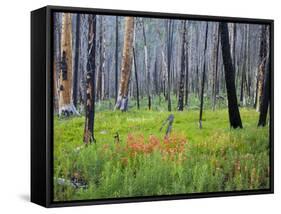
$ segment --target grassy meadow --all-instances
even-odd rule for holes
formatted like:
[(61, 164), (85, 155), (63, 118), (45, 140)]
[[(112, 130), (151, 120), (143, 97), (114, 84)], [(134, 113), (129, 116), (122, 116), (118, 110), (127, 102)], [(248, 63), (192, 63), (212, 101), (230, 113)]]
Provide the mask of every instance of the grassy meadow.
[[(187, 110), (179, 113), (175, 106), (172, 112), (165, 111), (166, 107), (156, 104), (162, 101), (155, 98), (152, 110), (146, 110), (143, 103), (140, 111), (133, 106), (127, 112), (113, 111), (111, 102), (96, 104), (95, 127), (95, 135), (96, 143), (88, 146), (83, 145), (84, 116), (79, 116), (67, 118), (59, 118), (54, 115), (54, 201), (112, 198), (138, 196), (164, 195), (190, 193), (261, 189), (269, 188), (269, 126), (263, 128), (257, 127), (258, 113), (252, 108), (240, 108), (243, 125), (243, 129), (229, 129), (228, 109), (222, 104), (219, 109), (213, 111), (209, 108), (203, 112), (203, 128), (199, 130), (198, 125), (199, 112), (196, 103)], [(174, 121), (171, 135), (165, 139), (165, 128), (161, 131), (159, 130), (163, 122), (171, 113), (174, 114)], [(69, 181), (74, 178), (83, 183), (83, 187), (74, 188)], [(57, 182), (58, 178), (62, 182)]]

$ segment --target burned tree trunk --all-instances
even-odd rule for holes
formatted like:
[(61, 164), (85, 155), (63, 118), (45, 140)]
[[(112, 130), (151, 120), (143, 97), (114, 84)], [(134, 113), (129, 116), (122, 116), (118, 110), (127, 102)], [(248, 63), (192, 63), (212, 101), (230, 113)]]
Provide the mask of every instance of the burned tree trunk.
[(135, 54), (135, 50), (133, 47), (133, 56), (134, 64), (135, 76), (136, 88), (137, 104), (137, 108), (140, 109), (139, 96), (139, 92), (138, 79), (137, 66)]
[(260, 51), (259, 54), (260, 59), (260, 63), (258, 67), (257, 85), (256, 98), (256, 111), (260, 111), (262, 97), (263, 89), (264, 77), (265, 71), (265, 67), (267, 52), (266, 32), (266, 31), (266, 25), (262, 26), (261, 37)]
[(189, 83), (189, 68), (188, 53), (188, 43), (186, 40), (185, 55), (185, 106), (188, 107), (188, 100), (189, 86), (188, 81)]
[(206, 52), (207, 48), (208, 32), (208, 24), (207, 22), (206, 27), (205, 39), (204, 54), (204, 58), (203, 71), (202, 82), (201, 91), (200, 102), (200, 106), (199, 123), (199, 127), (201, 130), (202, 126), (202, 118), (203, 110), (204, 94), (205, 77), (206, 73)]
[(115, 31), (116, 29), (115, 36), (115, 46), (116, 44), (115, 51), (115, 103), (117, 102), (118, 92), (118, 16), (116, 16), (116, 27)]
[(215, 66), (214, 65), (213, 80), (213, 97), (212, 110), (214, 111), (216, 107), (216, 103), (217, 89), (217, 80), (219, 64), (219, 29), (217, 26), (216, 28), (215, 40), (216, 42), (216, 47), (214, 51), (216, 53), (213, 55), (217, 56), (214, 58), (216, 59), (214, 64)]
[(80, 15), (79, 12), (76, 16), (76, 27), (75, 50), (75, 60), (74, 64), (73, 79), (73, 90), (72, 94), (73, 98), (73, 104), (77, 109), (77, 102), (78, 82), (78, 70), (80, 61), (79, 60), (80, 42)]
[(150, 111), (151, 107), (151, 95), (150, 86), (151, 78), (149, 69), (148, 64), (148, 56), (147, 45), (145, 29), (144, 22), (142, 19), (142, 28), (144, 44), (144, 60), (145, 70), (147, 78), (147, 88), (146, 86), (148, 101), (148, 108)]
[(268, 109), (270, 101), (270, 76), (269, 61), (267, 60), (266, 64), (266, 68), (265, 73), (266, 71), (266, 76), (264, 81), (262, 97), (260, 110), (260, 114), (259, 119), (258, 126), (264, 126), (266, 125), (266, 121)]
[(94, 127), (95, 105), (95, 54), (96, 44), (95, 40), (96, 34), (96, 16), (94, 15), (88, 15), (89, 30), (88, 35), (88, 59), (87, 63), (86, 84), (86, 93), (85, 114), (85, 120), (84, 135), (83, 140), (85, 144), (92, 143), (90, 142), (95, 142), (94, 135)]
[(168, 107), (168, 111), (171, 111), (171, 99), (170, 95), (171, 91), (171, 60), (172, 52), (173, 34), (174, 24), (173, 20), (168, 20), (167, 27), (167, 71), (168, 81), (167, 86), (168, 84), (167, 91)]
[(104, 70), (105, 64), (105, 60), (104, 35), (103, 17), (101, 16), (100, 15), (99, 21), (100, 25), (99, 26), (99, 67), (97, 77), (97, 86), (96, 93), (97, 101), (102, 101), (100, 100), (104, 99), (104, 89), (105, 75)]
[(242, 128), (242, 123), (238, 106), (236, 93), (235, 84), (235, 75), (231, 58), (230, 50), (229, 37), (228, 28), (227, 23), (223, 22), (222, 21), (219, 25), (221, 44), (223, 60), (224, 67), (225, 73), (225, 79), (227, 92), (228, 102), (228, 108), (229, 114), (230, 126), (234, 128), (238, 128), (238, 127)]
[(62, 16), (62, 24), (61, 47), (61, 57), (59, 81), (59, 115), (69, 116), (74, 114), (78, 114), (77, 110), (76, 109), (73, 105), (71, 97), (72, 79), (72, 29), (71, 14), (69, 13), (64, 13)]
[(132, 48), (133, 40), (134, 22), (134, 18), (132, 17), (126, 17), (125, 20), (125, 29), (124, 42), (123, 53), (121, 71), (121, 75), (119, 87), (119, 91), (117, 100), (115, 108), (120, 110), (123, 111), (127, 111), (128, 107), (128, 95), (129, 81), (131, 72), (132, 62)]
[(183, 25), (182, 42), (181, 59), (181, 68), (179, 82), (179, 88), (178, 105), (178, 109), (179, 111), (183, 111), (184, 103), (184, 87), (185, 71), (186, 61), (185, 63), (186, 57), (185, 58), (186, 46), (186, 37), (185, 39), (186, 33), (186, 21), (182, 21)]

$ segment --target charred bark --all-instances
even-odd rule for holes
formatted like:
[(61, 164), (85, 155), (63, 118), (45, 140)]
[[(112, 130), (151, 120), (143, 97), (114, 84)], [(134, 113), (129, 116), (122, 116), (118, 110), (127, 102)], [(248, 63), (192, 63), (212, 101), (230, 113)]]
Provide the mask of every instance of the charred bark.
[(204, 54), (204, 59), (203, 70), (202, 79), (201, 90), (200, 101), (200, 105), (199, 122), (199, 127), (201, 130), (202, 126), (202, 118), (203, 110), (204, 94), (205, 77), (206, 73), (206, 52), (207, 48), (208, 32), (208, 24), (207, 22), (206, 27), (205, 39)]
[(96, 16), (94, 15), (88, 15), (89, 30), (88, 35), (88, 59), (87, 63), (86, 84), (86, 93), (85, 114), (85, 120), (84, 135), (83, 140), (86, 145), (90, 143), (95, 142), (94, 133), (94, 129), (95, 107), (95, 57), (96, 41), (95, 43), (96, 37)]
[(228, 110), (229, 114), (230, 126), (233, 128), (243, 128), (239, 110), (237, 100), (235, 85), (235, 75), (231, 58), (230, 50), (229, 37), (228, 28), (227, 23), (223, 22), (222, 21), (219, 25), (221, 44), (223, 60), (224, 67), (225, 73), (225, 79), (227, 92), (228, 102)]
[(178, 109), (179, 111), (183, 111), (184, 105), (184, 87), (185, 73), (186, 59), (185, 55), (186, 49), (186, 37), (185, 39), (186, 33), (186, 21), (183, 21), (183, 27), (182, 40), (181, 57), (181, 68), (179, 82), (179, 88), (178, 105)]
[(265, 126), (266, 124), (267, 114), (270, 101), (270, 73), (269, 64), (270, 64), (267, 60), (266, 67), (266, 75), (263, 87), (263, 93), (261, 102), (260, 113), (259, 119), (258, 126)]

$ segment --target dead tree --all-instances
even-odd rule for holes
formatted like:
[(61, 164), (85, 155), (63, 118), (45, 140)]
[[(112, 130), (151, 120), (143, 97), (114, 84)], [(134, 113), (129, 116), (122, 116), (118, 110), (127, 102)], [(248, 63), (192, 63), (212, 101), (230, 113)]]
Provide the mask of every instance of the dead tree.
[(168, 86), (167, 90), (168, 106), (168, 111), (171, 111), (171, 99), (170, 95), (171, 91), (171, 62), (172, 50), (173, 38), (174, 24), (173, 20), (168, 20), (167, 27), (167, 66)]
[(260, 63), (258, 67), (257, 85), (256, 96), (256, 111), (260, 111), (262, 96), (265, 70), (266, 63), (267, 57), (266, 59), (267, 54), (267, 50), (266, 33), (266, 27), (264, 24), (262, 27), (260, 41), (261, 41), (260, 46), (260, 50), (259, 55), (260, 59)]
[(64, 13), (62, 16), (62, 23), (61, 46), (61, 61), (60, 65), (59, 84), (59, 115), (69, 116), (75, 114), (79, 114), (74, 106), (71, 98), (72, 80), (72, 29), (71, 14), (69, 13)]
[(96, 71), (95, 64), (95, 60), (96, 38), (96, 16), (94, 15), (88, 15), (89, 32), (88, 33), (88, 59), (87, 63), (86, 84), (86, 92), (85, 113), (85, 120), (84, 135), (83, 140), (86, 145), (90, 143), (95, 142), (94, 133), (94, 129), (95, 107), (95, 69)]
[(203, 68), (202, 81), (201, 90), (200, 101), (200, 105), (199, 122), (199, 127), (201, 130), (202, 126), (202, 118), (203, 110), (204, 94), (205, 77), (206, 73), (206, 54), (207, 48), (208, 32), (208, 23), (206, 23), (205, 41), (204, 52), (204, 61)]
[(148, 65), (148, 57), (147, 42), (146, 38), (145, 27), (143, 19), (142, 20), (142, 28), (144, 44), (144, 60), (145, 70), (147, 78), (147, 86), (146, 86), (148, 101), (148, 108), (150, 111), (151, 107), (151, 97), (150, 84), (151, 80), (150, 71)]
[(260, 114), (259, 119), (258, 126), (265, 126), (266, 124), (267, 113), (268, 111), (270, 100), (270, 68), (269, 66), (270, 64), (268, 59), (266, 63), (266, 68), (265, 73), (266, 71), (266, 76), (264, 81), (262, 97), (260, 110)]
[(171, 132), (172, 130), (172, 126), (174, 119), (174, 115), (172, 114), (170, 114), (168, 118), (163, 122), (161, 127), (160, 130), (161, 132), (163, 128), (166, 124), (168, 124), (165, 134), (165, 138), (167, 138)]
[(128, 109), (128, 95), (129, 81), (131, 72), (132, 64), (132, 57), (133, 41), (134, 21), (134, 17), (126, 17), (125, 20), (125, 27), (124, 42), (123, 53), (121, 71), (121, 75), (119, 89), (118, 97), (115, 108), (120, 110), (123, 111), (127, 111)]
[(184, 103), (184, 83), (185, 77), (186, 55), (185, 57), (186, 53), (185, 54), (186, 50), (186, 21), (183, 21), (182, 24), (183, 24), (182, 41), (181, 58), (181, 68), (179, 82), (179, 88), (178, 105), (178, 109), (179, 111), (183, 111)]
[(115, 36), (115, 103), (117, 102), (118, 92), (118, 16), (116, 16), (116, 26), (115, 31), (116, 29)]
[(139, 96), (139, 90), (138, 79), (137, 66), (135, 54), (135, 50), (133, 47), (133, 54), (134, 66), (135, 76), (136, 88), (137, 104), (137, 109), (140, 109)]
[(221, 43), (222, 52), (224, 68), (225, 72), (225, 79), (227, 92), (228, 102), (228, 110), (229, 114), (230, 126), (234, 129), (238, 127), (243, 128), (237, 101), (236, 91), (235, 84), (235, 75), (231, 57), (230, 50), (229, 38), (228, 27), (226, 22), (220, 22), (219, 26)]
[(74, 63), (73, 80), (73, 87), (72, 94), (73, 100), (73, 104), (77, 109), (77, 102), (78, 82), (78, 70), (80, 62), (79, 60), (80, 44), (80, 15), (81, 14), (77, 13), (76, 18), (76, 27), (75, 44), (75, 56)]

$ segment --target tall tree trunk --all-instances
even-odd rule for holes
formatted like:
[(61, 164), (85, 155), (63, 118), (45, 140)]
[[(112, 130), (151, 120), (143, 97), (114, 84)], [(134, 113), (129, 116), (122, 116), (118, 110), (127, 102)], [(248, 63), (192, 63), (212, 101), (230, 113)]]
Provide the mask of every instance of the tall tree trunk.
[(266, 125), (266, 121), (268, 109), (270, 101), (270, 73), (269, 64), (269, 60), (267, 60), (266, 65), (266, 71), (265, 69), (266, 75), (264, 82), (262, 97), (260, 110), (260, 114), (258, 124), (258, 126), (264, 126)]
[(159, 95), (159, 91), (158, 80), (158, 74), (159, 76), (158, 72), (157, 61), (157, 57), (156, 57), (154, 65), (154, 79), (153, 77), (154, 83), (154, 90), (156, 95)]
[(61, 26), (58, 24), (62, 22), (61, 21), (58, 14), (56, 14), (55, 17), (56, 24), (53, 36), (54, 44), (53, 63), (53, 86), (54, 108), (54, 112), (57, 113), (58, 113), (59, 109), (59, 80), (58, 82), (59, 78), (61, 57), (61, 36), (60, 28), (61, 30)]
[(125, 29), (124, 42), (123, 53), (121, 71), (121, 76), (120, 80), (118, 97), (115, 108), (120, 110), (123, 111), (127, 111), (128, 109), (128, 89), (130, 76), (131, 72), (132, 62), (133, 37), (134, 25), (134, 18), (132, 17), (126, 17), (125, 20)]
[(137, 108), (140, 109), (139, 96), (139, 92), (138, 79), (137, 66), (135, 54), (135, 50), (133, 47), (133, 56), (134, 64), (135, 76), (136, 88), (137, 104)]
[(73, 98), (73, 104), (77, 109), (77, 102), (78, 82), (78, 72), (80, 60), (79, 61), (80, 43), (80, 15), (81, 14), (77, 13), (76, 18), (76, 28), (75, 45), (75, 58), (73, 76), (73, 90), (72, 94)]
[(86, 92), (85, 113), (85, 120), (84, 135), (83, 140), (85, 144), (92, 143), (90, 142), (95, 142), (94, 133), (94, 129), (95, 107), (95, 60), (96, 38), (96, 16), (94, 15), (90, 15), (89, 13), (88, 18), (89, 27), (88, 36), (88, 59), (87, 63), (86, 84)]
[(220, 32), (221, 45), (222, 51), (223, 61), (225, 73), (225, 79), (227, 92), (228, 102), (228, 108), (229, 114), (230, 126), (234, 128), (238, 128), (238, 127), (242, 128), (242, 122), (240, 116), (237, 100), (235, 85), (235, 75), (232, 63), (230, 51), (229, 36), (227, 23), (225, 22), (220, 22), (219, 26)]
[(148, 56), (147, 45), (145, 29), (144, 22), (142, 19), (142, 28), (144, 44), (144, 59), (145, 71), (147, 78), (147, 88), (146, 86), (148, 101), (148, 108), (150, 111), (151, 107), (151, 98), (150, 85), (151, 80), (150, 71), (148, 65)]
[(178, 109), (179, 111), (183, 111), (184, 103), (184, 86), (185, 74), (186, 58), (185, 54), (186, 50), (186, 37), (185, 39), (186, 33), (186, 21), (182, 21), (183, 28), (182, 39), (181, 59), (181, 68), (179, 82), (179, 88), (178, 105)]
[(59, 115), (70, 116), (68, 115), (78, 114), (78, 113), (73, 105), (71, 97), (72, 81), (72, 27), (71, 14), (69, 13), (64, 13), (62, 16), (62, 24), (61, 47), (61, 62), (59, 80), (59, 88), (60, 92), (59, 99)]
[(100, 22), (99, 29), (100, 27), (99, 38), (99, 54), (100, 58), (99, 59), (99, 70), (97, 76), (98, 76), (97, 81), (97, 100), (100, 101), (103, 99), (104, 99), (104, 86), (105, 76), (104, 72), (105, 62), (105, 56), (104, 39), (104, 34), (103, 18), (102, 16), (98, 16), (100, 17)]
[(115, 31), (116, 29), (115, 36), (115, 46), (116, 44), (115, 51), (115, 103), (117, 102), (118, 92), (118, 16), (116, 16), (116, 26)]
[(232, 56), (233, 66), (234, 72), (236, 75), (236, 37), (237, 31), (236, 27), (237, 29), (236, 23), (233, 23), (233, 34), (232, 49)]
[(206, 26), (205, 40), (204, 53), (204, 58), (203, 71), (202, 82), (201, 91), (200, 102), (200, 106), (199, 123), (199, 127), (201, 130), (202, 126), (202, 119), (203, 109), (204, 93), (205, 78), (206, 72), (206, 52), (207, 48), (208, 32), (208, 23), (207, 21)]
[(245, 24), (244, 31), (243, 40), (242, 45), (244, 41), (243, 50), (243, 58), (244, 58), (242, 67), (241, 76), (241, 81), (240, 98), (240, 105), (241, 105), (245, 106), (246, 104), (245, 92), (244, 91), (246, 84), (246, 75), (247, 59), (247, 31), (246, 26)]
[[(186, 62), (185, 67), (185, 106), (188, 107), (188, 101), (189, 85), (189, 67), (188, 54), (189, 56), (188, 51), (189, 51), (188, 48), (188, 43), (186, 40), (185, 54), (186, 52), (185, 57), (185, 64)], [(189, 35), (188, 32), (187, 35)]]
[(262, 27), (260, 41), (261, 41), (260, 48), (259, 56), (260, 58), (260, 63), (258, 67), (257, 85), (256, 98), (256, 111), (260, 111), (262, 97), (264, 78), (265, 70), (265, 66), (267, 53), (267, 49), (266, 34), (266, 27), (264, 24)]
[(215, 39), (216, 43), (216, 47), (215, 52), (216, 56), (214, 72), (213, 77), (213, 101), (212, 110), (214, 111), (216, 107), (216, 103), (217, 89), (217, 80), (219, 64), (219, 27), (217, 27), (216, 30)]
[(171, 99), (170, 95), (171, 91), (171, 62), (172, 50), (173, 36), (174, 24), (173, 20), (168, 20), (167, 27), (167, 62), (168, 80), (167, 94), (168, 102), (168, 111), (171, 111)]

